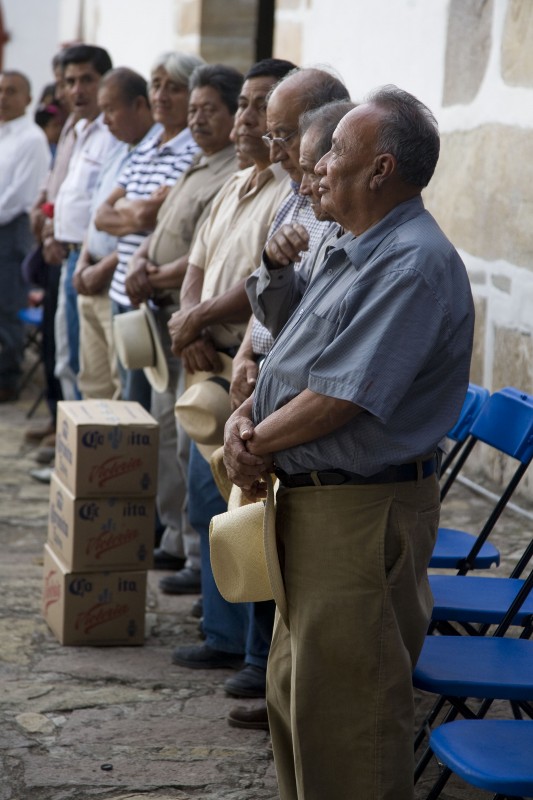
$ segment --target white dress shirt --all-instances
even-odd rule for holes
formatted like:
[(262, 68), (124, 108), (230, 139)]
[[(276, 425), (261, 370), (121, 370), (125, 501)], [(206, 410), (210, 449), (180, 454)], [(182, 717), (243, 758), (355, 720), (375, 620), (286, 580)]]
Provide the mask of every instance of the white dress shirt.
[(57, 194), (54, 210), (54, 236), (57, 241), (69, 243), (81, 243), (87, 231), (91, 216), (92, 198), (101, 169), (111, 151), (116, 145), (116, 139), (109, 131), (101, 115), (91, 122), (83, 118), (75, 125), (76, 141), (66, 176)]
[(0, 225), (6, 225), (23, 213), (29, 212), (36, 200), (41, 186), (50, 167), (51, 154), (45, 134), (28, 116), (21, 116), (10, 121), (0, 123)]

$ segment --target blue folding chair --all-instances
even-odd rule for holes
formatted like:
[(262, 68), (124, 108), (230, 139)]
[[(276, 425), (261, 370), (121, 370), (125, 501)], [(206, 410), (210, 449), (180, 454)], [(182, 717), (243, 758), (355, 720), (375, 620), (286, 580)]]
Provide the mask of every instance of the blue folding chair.
[[(25, 330), (25, 337), (24, 350), (27, 351), (33, 350), (36, 356), (28, 370), (23, 376), (19, 383), (18, 390), (20, 392), (30, 383), (42, 364), (42, 334), (43, 316), (44, 312), (42, 306), (29, 306), (29, 307), (18, 310), (17, 315), (20, 321), (24, 324)], [(26, 414), (27, 419), (32, 417), (40, 403), (45, 398), (45, 392), (42, 388), (37, 397)]]
[[(495, 699), (510, 701), (515, 717), (520, 718), (524, 713), (533, 719), (533, 641), (525, 637), (525, 632), (519, 639), (505, 636), (528, 598), (533, 587), (533, 568), (491, 637), (474, 636), (427, 636), (418, 661), (413, 673), (413, 685), (418, 689), (436, 694), (438, 698), (423, 722), (415, 738), (416, 751), (447, 702), (451, 706), (443, 719), (446, 724), (452, 722), (459, 714), (468, 719), (481, 719), (486, 715)], [(415, 770), (415, 782), (419, 779), (433, 756), (431, 741), (418, 761)], [(436, 798), (449, 778), (450, 770), (444, 769), (428, 797)], [(468, 702), (469, 698), (482, 699), (482, 703), (474, 710)]]
[[(475, 442), (470, 435), (472, 426), (479, 413), (491, 395), (488, 390), (474, 383), (469, 383), (468, 389), (458, 421), (448, 433), (447, 438), (455, 442), (449, 452), (443, 457), (440, 470), (441, 480), (465, 446), (469, 449), (462, 461), (462, 465), (470, 453)], [(441, 502), (445, 497), (460, 470), (454, 470), (442, 484), (441, 493)]]
[(533, 457), (533, 397), (512, 387), (507, 387), (493, 394), (483, 406), (471, 428), (471, 446), (465, 447), (453, 466), (450, 477), (459, 471), (476, 443), (482, 442), (518, 461), (517, 466), (477, 537), (464, 531), (448, 528), (439, 528), (436, 544), (429, 566), (435, 568), (448, 568), (457, 569), (460, 576), (473, 569), (486, 569), (499, 564), (499, 552), (487, 539), (526, 471)]
[[(496, 793), (492, 800), (504, 800), (514, 798), (522, 799), (533, 797), (533, 722), (528, 720), (460, 720), (439, 727), (431, 734), (431, 746), (438, 759), (450, 770), (468, 783), (482, 789)], [(429, 794), (427, 800), (433, 800), (437, 795)]]

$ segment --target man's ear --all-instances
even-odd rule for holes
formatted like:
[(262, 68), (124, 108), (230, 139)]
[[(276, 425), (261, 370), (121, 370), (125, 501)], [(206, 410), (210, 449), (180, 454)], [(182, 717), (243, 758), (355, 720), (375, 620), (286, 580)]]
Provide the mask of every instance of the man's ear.
[(396, 170), (396, 159), (391, 153), (382, 153), (375, 158), (374, 167), (371, 177), (370, 184), (370, 190), (379, 190), (386, 181), (393, 175)]

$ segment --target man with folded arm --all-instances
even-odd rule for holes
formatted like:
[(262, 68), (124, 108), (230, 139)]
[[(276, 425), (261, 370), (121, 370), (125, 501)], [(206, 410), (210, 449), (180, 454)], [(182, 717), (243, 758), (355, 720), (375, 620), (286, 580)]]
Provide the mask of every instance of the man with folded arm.
[(276, 618), (267, 676), (267, 704), (281, 800), (354, 800), (413, 800), (413, 709), (411, 674), (423, 642), (433, 603), (426, 573), (438, 526), (439, 504), (437, 444), (458, 417), (468, 384), (474, 315), (468, 278), (462, 260), (422, 204), (421, 189), (429, 183), (438, 159), (440, 136), (432, 113), (412, 95), (391, 85), (378, 90), (341, 120), (334, 134), (330, 151), (317, 163), (323, 206), (347, 231), (332, 247), (263, 364), (254, 395), (233, 414), (226, 426), (225, 462), (230, 476), (252, 499), (264, 493), (262, 474), (273, 469), (279, 478), (276, 525), (288, 610), (287, 619)]

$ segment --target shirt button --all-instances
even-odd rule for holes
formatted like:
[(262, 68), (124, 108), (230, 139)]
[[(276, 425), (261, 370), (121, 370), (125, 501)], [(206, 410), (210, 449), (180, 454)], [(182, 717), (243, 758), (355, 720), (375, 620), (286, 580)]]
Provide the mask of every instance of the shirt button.
[(327, 274), (330, 275), (334, 272), (333, 271), (330, 267), (327, 271)]

